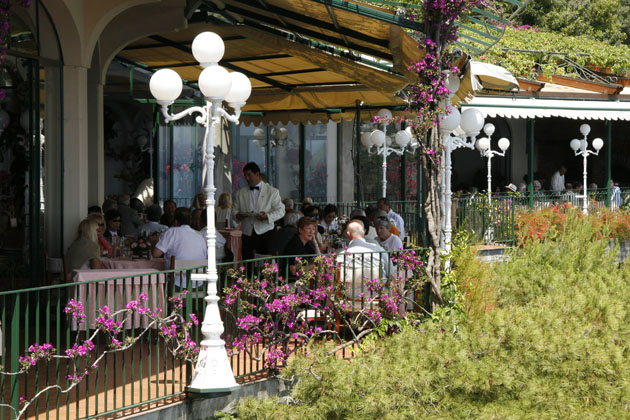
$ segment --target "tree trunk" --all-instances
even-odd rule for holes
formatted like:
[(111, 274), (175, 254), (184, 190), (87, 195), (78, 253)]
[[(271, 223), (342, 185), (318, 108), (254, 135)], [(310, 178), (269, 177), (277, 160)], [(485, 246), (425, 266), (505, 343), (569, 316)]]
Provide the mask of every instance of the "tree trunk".
[[(429, 253), (427, 263), (426, 272), (431, 284), (431, 297), (432, 309), (439, 305), (443, 305), (443, 299), (441, 293), (441, 249), (440, 244), (442, 232), (442, 226), (443, 210), (441, 204), (441, 165), (439, 161), (440, 153), (433, 155), (424, 154), (422, 159), (427, 187), (427, 198), (424, 205), (430, 239), (429, 246)], [(434, 150), (438, 151), (442, 149), (441, 139), (436, 128), (430, 131), (430, 147)], [(435, 158), (431, 160), (431, 155)]]

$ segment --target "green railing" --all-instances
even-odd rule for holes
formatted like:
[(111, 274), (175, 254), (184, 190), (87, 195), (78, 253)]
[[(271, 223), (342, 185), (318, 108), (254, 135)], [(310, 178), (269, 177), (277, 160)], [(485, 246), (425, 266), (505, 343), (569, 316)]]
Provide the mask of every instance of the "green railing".
[[(336, 206), (338, 210), (336, 214), (340, 215), (349, 216), (353, 210), (359, 208), (364, 209), (369, 206), (376, 206), (378, 201), (367, 201), (360, 203), (352, 201), (350, 202), (326, 202), (322, 201), (313, 203), (318, 206), (322, 210), (325, 205), (332, 204)], [(418, 204), (417, 200), (411, 200), (409, 201), (390, 201), (393, 210), (397, 213), (413, 213), (418, 210), (417, 205)]]
[(452, 225), (455, 231), (464, 230), (472, 233), (478, 242), (493, 243), (512, 244), (514, 240), (514, 231), (515, 201), (513, 197), (509, 196), (494, 196), (489, 203), (486, 196), (478, 195), (473, 197), (458, 198), (454, 198), (452, 204)]
[[(129, 301), (138, 299), (141, 292), (148, 295), (147, 307), (169, 311), (168, 297), (179, 291), (172, 284), (176, 277), (190, 279), (190, 273), (206, 269), (198, 268), (136, 274), (132, 277), (117, 277), (53, 285), (36, 288), (0, 292), (0, 319), (2, 332), (0, 363), (6, 372), (19, 371), (19, 357), (24, 355), (30, 345), (48, 343), (54, 346), (57, 354), (64, 354), (75, 342), (87, 339), (95, 330), (94, 322), (97, 308), (107, 304), (111, 311), (124, 308)], [(124, 342), (127, 337), (136, 338), (137, 342), (127, 351), (107, 354), (94, 371), (69, 393), (61, 393), (56, 390), (48, 391), (29, 407), (26, 418), (88, 419), (112, 415), (150, 404), (163, 404), (183, 398), (193, 366), (172, 356), (156, 329), (147, 328), (140, 316), (133, 315), (126, 319), (124, 327), (118, 338)], [(30, 396), (54, 384), (66, 389), (71, 383), (67, 376), (73, 372), (67, 359), (54, 359), (49, 362), (40, 362), (25, 374), (12, 376), (0, 375), (0, 403), (18, 407), (20, 396)], [(359, 310), (365, 302), (361, 295), (367, 291), (363, 279), (400, 274), (395, 264), (377, 266), (366, 263), (374, 259), (389, 259), (391, 252), (345, 255), (338, 258), (342, 267), (338, 272), (338, 281), (343, 281), (353, 302), (353, 310)], [(219, 296), (234, 280), (228, 274), (228, 268), (244, 266), (248, 277), (258, 276), (267, 263), (276, 263), (280, 268), (275, 280), (290, 278), (287, 261), (292, 256), (262, 258), (234, 263), (219, 264)], [(230, 362), (236, 377), (241, 382), (267, 374), (264, 362), (241, 354), (230, 355)], [(205, 288), (195, 290), (191, 281), (187, 281), (183, 315), (194, 314), (203, 321)], [(87, 316), (85, 322), (76, 324), (63, 312), (70, 298), (82, 302)], [(235, 320), (222, 312), (226, 341), (238, 336)], [(94, 337), (95, 356), (108, 349), (109, 339), (101, 332)], [(14, 418), (10, 409), (0, 407), (0, 420)], [(193, 337), (198, 343), (201, 337), (199, 328), (195, 328)], [(430, 301), (422, 302), (424, 308), (429, 308)], [(238, 316), (237, 305), (231, 309)], [(420, 295), (411, 298), (421, 299)]]

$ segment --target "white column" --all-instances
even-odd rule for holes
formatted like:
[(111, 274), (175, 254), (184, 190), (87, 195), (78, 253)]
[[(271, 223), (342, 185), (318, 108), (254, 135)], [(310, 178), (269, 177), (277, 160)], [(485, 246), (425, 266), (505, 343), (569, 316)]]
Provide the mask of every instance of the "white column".
[(88, 119), (87, 68), (76, 66), (64, 66), (63, 73), (64, 86), (63, 143), (64, 141), (63, 160), (64, 169), (63, 176), (63, 253), (76, 237), (78, 224), (87, 213), (89, 184), (88, 157)]

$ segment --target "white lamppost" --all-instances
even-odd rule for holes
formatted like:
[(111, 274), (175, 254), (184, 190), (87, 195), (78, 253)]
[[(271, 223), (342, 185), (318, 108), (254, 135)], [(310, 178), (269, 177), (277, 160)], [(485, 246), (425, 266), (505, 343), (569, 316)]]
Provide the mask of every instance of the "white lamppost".
[(587, 158), (590, 154), (597, 156), (603, 145), (603, 140), (600, 138), (595, 138), (592, 143), (592, 145), (595, 151), (587, 150), (588, 144), (587, 137), (591, 129), (590, 125), (586, 124), (582, 124), (579, 129), (583, 136), (583, 140), (575, 139), (571, 140), (570, 144), (575, 156), (583, 156), (583, 196), (577, 196), (583, 198), (583, 214), (587, 215), (588, 213), (587, 177)]
[[(180, 77), (175, 71), (168, 69), (160, 69), (150, 79), (150, 91), (160, 105), (166, 122), (177, 120), (197, 112), (196, 122), (206, 128), (204, 139), (205, 148), (204, 161), (206, 179), (204, 189), (206, 195), (207, 213), (207, 228), (208, 266), (206, 274), (193, 274), (193, 280), (207, 280), (208, 284), (205, 300), (207, 304), (201, 329), (203, 335), (199, 357), (188, 390), (197, 393), (207, 393), (228, 392), (238, 387), (228, 360), (224, 342), (220, 337), (224, 330), (218, 307), (217, 284), (218, 278), (215, 255), (216, 235), (214, 209), (215, 200), (214, 173), (214, 145), (213, 136), (214, 126), (218, 124), (222, 117), (237, 124), (241, 108), (251, 94), (251, 84), (248, 78), (241, 73), (235, 72), (230, 73), (218, 64), (224, 54), (225, 46), (220, 36), (211, 32), (203, 32), (196, 36), (192, 44), (193, 55), (204, 69), (199, 76), (199, 87), (206, 100), (205, 106), (194, 106), (174, 115), (169, 112), (168, 107), (182, 92), (182, 82)], [(232, 116), (220, 106), (224, 100), (235, 110)]]
[(506, 138), (499, 139), (498, 144), (500, 151), (491, 150), (491, 137), (495, 130), (495, 126), (489, 122), (482, 128), (487, 137), (483, 137), (477, 140), (476, 146), (482, 156), (487, 158), (487, 180), (488, 184), (487, 187), (488, 205), (491, 205), (492, 184), (491, 161), (494, 156), (505, 156), (505, 154), (510, 145), (510, 141)]
[[(440, 133), (442, 136), (444, 148), (442, 156), (443, 171), (442, 184), (442, 205), (444, 217), (443, 221), (444, 241), (443, 248), (446, 255), (450, 254), (452, 233), (452, 219), (451, 215), (452, 203), (452, 187), (451, 183), (452, 173), (452, 164), (451, 155), (454, 150), (464, 147), (472, 150), (475, 146), (475, 141), (483, 126), (484, 119), (482, 114), (477, 108), (469, 108), (460, 114), (459, 110), (451, 106), (450, 113), (443, 116), (440, 120)], [(453, 93), (458, 89), (449, 86)], [(470, 137), (470, 141), (466, 140)]]
[(382, 180), (381, 197), (386, 197), (387, 183), (386, 173), (387, 165), (387, 156), (394, 153), (400, 156), (406, 151), (413, 154), (419, 145), (416, 139), (412, 137), (411, 126), (404, 130), (400, 130), (395, 134), (393, 143), (397, 146), (392, 148), (392, 140), (386, 134), (388, 124), (392, 117), (392, 113), (387, 109), (380, 109), (377, 115), (384, 120), (383, 124), (384, 126), (383, 131), (376, 129), (371, 132), (363, 132), (360, 139), (363, 146), (367, 148), (369, 154), (376, 154), (382, 156), (382, 162), (381, 166), (382, 172)]

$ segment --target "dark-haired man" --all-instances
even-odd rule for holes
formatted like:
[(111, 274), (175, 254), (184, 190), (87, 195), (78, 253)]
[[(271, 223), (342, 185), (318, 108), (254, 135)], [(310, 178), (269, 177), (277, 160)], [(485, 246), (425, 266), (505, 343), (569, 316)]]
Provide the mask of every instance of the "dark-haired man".
[(242, 255), (244, 259), (254, 259), (254, 252), (261, 254), (268, 254), (268, 244), (274, 228), (274, 222), (282, 218), (285, 213), (285, 207), (281, 200), (279, 191), (263, 181), (260, 169), (256, 163), (250, 162), (244, 166), (243, 171), (247, 184), (236, 192), (232, 208), (232, 214), (237, 221), (242, 223), (243, 234), (242, 239)]
[(159, 223), (166, 226), (170, 227), (174, 225), (174, 214), (177, 208), (176, 204), (174, 200), (169, 199), (164, 201), (164, 206), (163, 204), (164, 211), (160, 219)]

